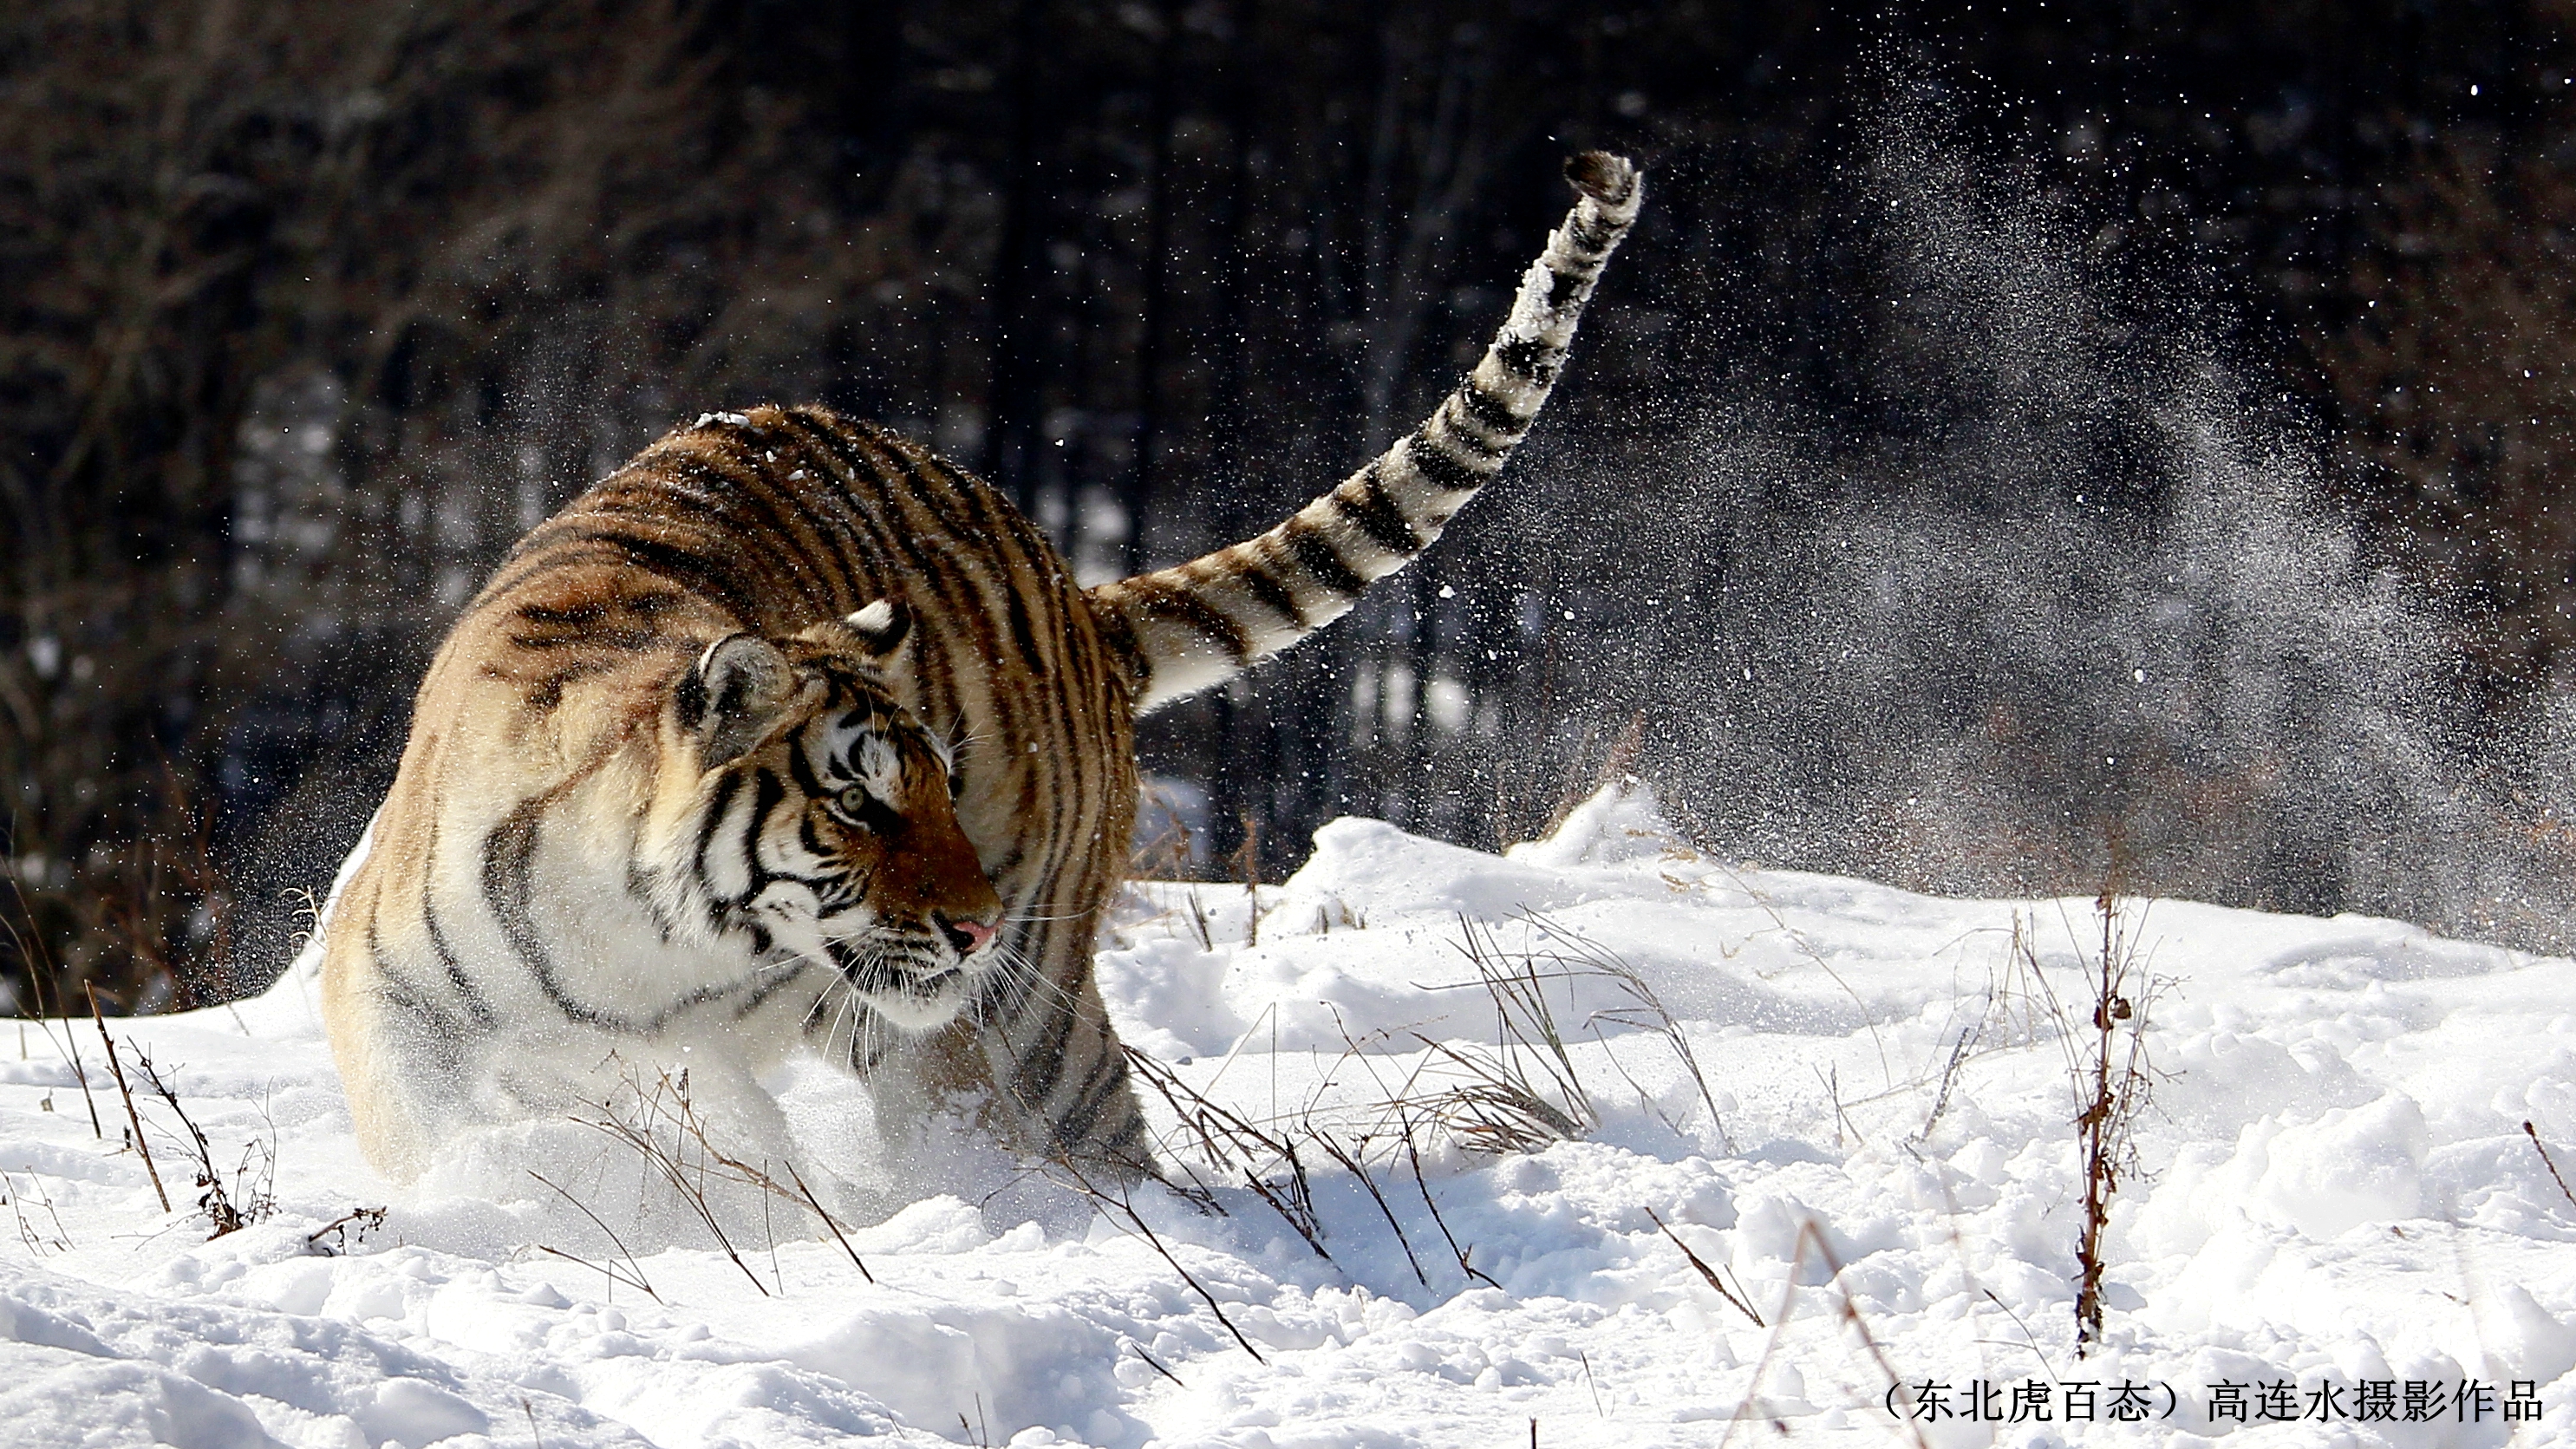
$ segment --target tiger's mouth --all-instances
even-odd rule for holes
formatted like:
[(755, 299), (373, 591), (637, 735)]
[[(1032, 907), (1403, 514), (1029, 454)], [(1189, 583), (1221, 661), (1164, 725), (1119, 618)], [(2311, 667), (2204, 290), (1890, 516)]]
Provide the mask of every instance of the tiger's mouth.
[(912, 1030), (928, 1030), (953, 1021), (968, 1000), (970, 973), (966, 964), (939, 960), (936, 948), (902, 941), (873, 941), (863, 938), (826, 940), (823, 951), (847, 983), (878, 1014), (896, 1026)]

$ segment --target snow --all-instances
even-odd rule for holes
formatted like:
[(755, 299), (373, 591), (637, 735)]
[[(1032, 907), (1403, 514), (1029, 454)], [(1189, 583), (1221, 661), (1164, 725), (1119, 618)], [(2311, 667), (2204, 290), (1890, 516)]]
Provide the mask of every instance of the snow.
[[(137, 1106), (176, 1211), (161, 1210), (91, 1023), (26, 1022), (0, 1081), (0, 1442), (13, 1446), (752, 1445), (1517, 1445), (1590, 1445), (1806, 1442), (1989, 1444), (2495, 1445), (2576, 1442), (2576, 1212), (2522, 1124), (2576, 1169), (2576, 1017), (2567, 962), (2435, 938), (2388, 920), (2287, 918), (2170, 901), (2121, 903), (2131, 961), (2163, 984), (2146, 1006), (2155, 1091), (2107, 1229), (2107, 1341), (2079, 1360), (2072, 1311), (2082, 1196), (2066, 1042), (2046, 999), (2079, 1004), (2102, 931), (2092, 901), (1968, 902), (1717, 860), (1682, 845), (1641, 790), (1605, 790), (1551, 837), (1498, 858), (1343, 819), (1285, 887), (1139, 885), (1100, 955), (1100, 982), (1126, 1038), (1249, 1126), (1301, 1145), (1321, 1253), (1237, 1176), (1198, 1161), (1214, 1212), (1157, 1188), (1134, 1195), (1132, 1217), (968, 1144), (923, 1180), (888, 1182), (860, 1088), (812, 1064), (775, 1083), (811, 1160), (893, 1208), (839, 1244), (793, 1203), (716, 1189), (709, 1211), (742, 1262), (600, 1122), (524, 1123), (464, 1140), (406, 1197), (363, 1166), (301, 967), (255, 1003), (109, 1025), (129, 1075), (148, 1057), (205, 1137), (233, 1200), (273, 1211), (210, 1241), (174, 1112), (147, 1094)], [(1937, 1386), (2142, 1382), (2174, 1412), (2144, 1424), (1895, 1420), (1889, 1375)], [(1511, 1064), (1586, 1132), (1497, 1156), (1464, 1151), (1457, 1104), (1479, 1065)], [(1470, 949), (1500, 973), (1530, 962), (1564, 1051), (1506, 1051)], [(2324, 1422), (2212, 1422), (2219, 1384), (2344, 1395)], [(2485, 1417), (2403, 1420), (2405, 1388), (2492, 1386)], [(2395, 1423), (2348, 1412), (2369, 1383), (2398, 1394)], [(1677, 1239), (1763, 1316), (1759, 1326), (1705, 1283)], [(1366, 1182), (1324, 1152), (1327, 1137), (1370, 1168)], [(2539, 1418), (2502, 1419), (2517, 1380)]]

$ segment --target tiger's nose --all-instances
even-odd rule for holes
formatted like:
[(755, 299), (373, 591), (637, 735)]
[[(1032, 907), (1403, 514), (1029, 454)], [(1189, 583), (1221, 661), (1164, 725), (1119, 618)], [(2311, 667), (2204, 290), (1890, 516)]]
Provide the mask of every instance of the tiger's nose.
[(977, 921), (954, 921), (940, 913), (936, 918), (937, 925), (946, 939), (961, 956), (971, 954), (985, 945), (996, 933), (993, 925)]

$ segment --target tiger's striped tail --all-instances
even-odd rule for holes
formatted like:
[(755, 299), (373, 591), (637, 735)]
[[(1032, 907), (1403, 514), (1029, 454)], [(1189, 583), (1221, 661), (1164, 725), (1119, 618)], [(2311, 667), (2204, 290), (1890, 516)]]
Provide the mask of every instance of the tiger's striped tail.
[(1427, 420), (1366, 467), (1267, 532), (1185, 564), (1095, 587), (1088, 593), (1108, 632), (1132, 661), (1135, 706), (1140, 713), (1222, 682), (1345, 614), (1367, 585), (1399, 569), (1438, 537), (1448, 522), (1504, 465), (1548, 396), (1601, 270), (1637, 215), (1642, 192), (1639, 169), (1625, 158), (1598, 151), (1575, 155), (1565, 167), (1579, 200), (1524, 276), (1511, 312), (1476, 368)]

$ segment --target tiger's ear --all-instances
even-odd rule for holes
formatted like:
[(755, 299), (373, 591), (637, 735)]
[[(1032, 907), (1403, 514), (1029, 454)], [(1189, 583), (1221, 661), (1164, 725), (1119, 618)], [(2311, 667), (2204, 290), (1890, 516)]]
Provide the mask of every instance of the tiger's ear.
[(842, 622), (867, 652), (880, 658), (889, 655), (905, 641), (913, 622), (908, 607), (893, 598), (881, 598), (847, 616)]
[(698, 741), (702, 770), (713, 770), (736, 759), (758, 742), (795, 696), (796, 671), (776, 645), (755, 633), (737, 632), (711, 644), (675, 685), (673, 703), (680, 729)]

